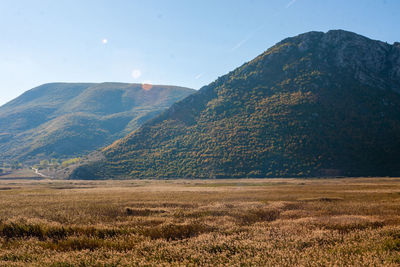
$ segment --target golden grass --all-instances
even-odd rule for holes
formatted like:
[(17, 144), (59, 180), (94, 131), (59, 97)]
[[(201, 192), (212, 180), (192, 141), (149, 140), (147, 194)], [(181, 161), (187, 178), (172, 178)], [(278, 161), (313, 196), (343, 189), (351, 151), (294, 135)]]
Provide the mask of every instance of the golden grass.
[(0, 262), (1, 266), (224, 266), (398, 266), (400, 262), (400, 179), (380, 178), (360, 178), (356, 179), (323, 179), (319, 180), (277, 179), (216, 180), (112, 181), (0, 180)]

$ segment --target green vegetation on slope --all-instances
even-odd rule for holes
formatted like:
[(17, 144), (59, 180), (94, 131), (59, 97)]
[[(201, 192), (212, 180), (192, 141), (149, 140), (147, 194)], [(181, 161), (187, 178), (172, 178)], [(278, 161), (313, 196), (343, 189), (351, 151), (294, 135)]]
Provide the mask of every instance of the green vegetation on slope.
[(39, 159), (60, 158), (65, 158), (86, 153), (109, 144), (136, 129), (148, 119), (155, 116), (175, 102), (191, 94), (194, 90), (180, 87), (155, 85), (149, 90), (144, 90), (140, 84), (109, 83), (95, 84), (52, 83), (43, 85), (28, 91), (0, 108), (0, 161)]
[(326, 33), (312, 32), (286, 39), (271, 48), (261, 55), (174, 105), (165, 112), (144, 125), (137, 131), (108, 147), (104, 151), (105, 159), (76, 169), (71, 178), (146, 177), (296, 177), (326, 175), (400, 175), (400, 153), (400, 48), (341, 30)]

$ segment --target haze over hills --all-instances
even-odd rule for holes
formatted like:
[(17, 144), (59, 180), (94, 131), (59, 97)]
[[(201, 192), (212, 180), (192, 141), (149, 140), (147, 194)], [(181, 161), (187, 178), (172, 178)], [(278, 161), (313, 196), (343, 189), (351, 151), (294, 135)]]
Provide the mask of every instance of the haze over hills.
[(310, 32), (283, 40), (256, 58), (175, 104), (160, 115), (144, 124), (141, 128), (103, 150), (106, 159), (78, 167), (72, 174), (71, 178), (182, 177), (295, 177), (329, 175), (362, 176), (400, 175), (400, 43), (391, 45), (342, 30), (334, 30), (327, 32)]
[(37, 160), (43, 158), (64, 158), (81, 155), (109, 144), (136, 129), (147, 120), (155, 116), (175, 102), (191, 94), (194, 90), (176, 86), (129, 84), (122, 83), (53, 83), (41, 85), (26, 92), (17, 98), (0, 107), (0, 161), (23, 160)]

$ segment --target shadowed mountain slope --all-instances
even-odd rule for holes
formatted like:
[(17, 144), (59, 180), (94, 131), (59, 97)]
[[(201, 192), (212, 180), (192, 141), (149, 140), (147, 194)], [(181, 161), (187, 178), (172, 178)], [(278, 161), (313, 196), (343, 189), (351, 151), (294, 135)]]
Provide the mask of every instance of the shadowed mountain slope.
[(360, 176), (367, 175), (400, 175), (400, 47), (371, 39), (346, 31), (335, 30), (327, 32), (311, 32), (281, 41), (256, 58), (182, 100), (129, 135), (103, 150), (106, 159), (82, 166), (74, 171), (70, 178), (161, 177), (295, 177), (329, 175)]

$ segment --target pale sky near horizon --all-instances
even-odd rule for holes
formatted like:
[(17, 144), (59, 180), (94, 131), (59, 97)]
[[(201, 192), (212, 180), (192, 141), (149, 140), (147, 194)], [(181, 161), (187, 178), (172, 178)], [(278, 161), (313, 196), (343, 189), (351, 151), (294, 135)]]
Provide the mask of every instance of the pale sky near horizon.
[(33, 0), (0, 0), (0, 106), (28, 90), (43, 83), (54, 82), (117, 82), (166, 84), (183, 86), (198, 89), (255, 57), (282, 39), (312, 30), (325, 32), (331, 29), (344, 29), (390, 43), (400, 40), (400, 1), (396, 0), (206, 0), (199, 1), (179, 0)]

